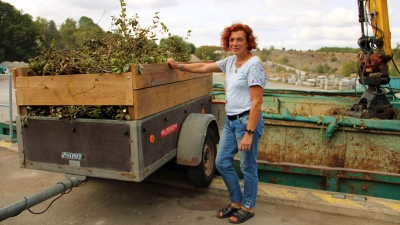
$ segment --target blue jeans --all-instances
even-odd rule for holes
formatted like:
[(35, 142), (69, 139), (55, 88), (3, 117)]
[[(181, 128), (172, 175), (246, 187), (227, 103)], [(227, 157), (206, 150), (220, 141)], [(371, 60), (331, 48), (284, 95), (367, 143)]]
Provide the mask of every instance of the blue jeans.
[(233, 167), (234, 157), (238, 152), (238, 146), (245, 133), (245, 131), (248, 121), (249, 116), (244, 116), (238, 119), (231, 121), (226, 117), (224, 126), (218, 148), (216, 160), (216, 166), (222, 177), (229, 192), (231, 202), (242, 202), (242, 205), (247, 208), (252, 208), (255, 206), (258, 187), (257, 157), (259, 144), (261, 137), (264, 132), (264, 125), (262, 115), (260, 112), (260, 117), (253, 135), (253, 140), (250, 151), (240, 151), (240, 169), (244, 176), (244, 192), (242, 193), (240, 186), (238, 177)]

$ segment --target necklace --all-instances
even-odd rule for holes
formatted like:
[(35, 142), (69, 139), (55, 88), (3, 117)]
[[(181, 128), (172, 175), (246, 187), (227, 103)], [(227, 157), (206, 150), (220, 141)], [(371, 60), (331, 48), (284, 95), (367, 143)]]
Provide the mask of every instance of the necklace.
[(246, 55), (242, 60), (239, 61), (241, 62), (237, 61), (238, 66), (235, 68), (235, 73), (237, 73), (238, 68), (240, 68), (247, 57), (249, 53), (248, 51)]

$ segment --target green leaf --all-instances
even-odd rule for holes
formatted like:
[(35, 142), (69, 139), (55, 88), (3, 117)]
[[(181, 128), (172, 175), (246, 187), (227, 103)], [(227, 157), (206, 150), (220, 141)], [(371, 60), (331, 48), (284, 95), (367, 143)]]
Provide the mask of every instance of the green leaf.
[(131, 120), (130, 116), (127, 114), (123, 117), (127, 120)]
[(144, 68), (142, 64), (139, 64), (139, 74), (143, 74), (143, 72)]
[(129, 68), (129, 65), (127, 65), (123, 67), (123, 72), (128, 72)]

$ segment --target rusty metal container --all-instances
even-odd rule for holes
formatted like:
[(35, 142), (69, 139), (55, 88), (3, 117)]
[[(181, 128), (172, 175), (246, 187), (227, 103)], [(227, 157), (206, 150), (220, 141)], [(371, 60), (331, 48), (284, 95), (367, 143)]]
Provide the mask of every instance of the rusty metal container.
[[(261, 141), (258, 156), (259, 178), (261, 182), (265, 182), (324, 190), (395, 199), (400, 200), (400, 130), (400, 120), (359, 119), (344, 116), (343, 112), (358, 100), (358, 94), (353, 92), (292, 91), (288, 90), (264, 90), (264, 96), (262, 109), (265, 126), (265, 132)], [(222, 87), (214, 87), (214, 99), (220, 103), (224, 101), (224, 93)], [(219, 112), (223, 112), (224, 104), (214, 104), (213, 108), (219, 107)], [(399, 108), (399, 101), (391, 96), (394, 107)], [(236, 158), (236, 165), (238, 173), (240, 174), (238, 159)], [(217, 117), (219, 125), (223, 123), (223, 118)]]

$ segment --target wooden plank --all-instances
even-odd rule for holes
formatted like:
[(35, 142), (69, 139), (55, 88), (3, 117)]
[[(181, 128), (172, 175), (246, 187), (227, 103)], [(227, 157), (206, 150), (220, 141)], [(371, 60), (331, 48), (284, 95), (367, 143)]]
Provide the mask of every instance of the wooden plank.
[(128, 115), (130, 116), (130, 120), (135, 120), (135, 108), (136, 110), (135, 106), (128, 106)]
[(27, 77), (28, 75), (28, 67), (19, 67), (21, 68), (16, 68), (18, 76), (23, 77)]
[(212, 76), (212, 73), (193, 73), (181, 71), (177, 69), (172, 69), (166, 64), (144, 64), (143, 74), (139, 74), (139, 65), (135, 64), (130, 66), (130, 70), (132, 74), (133, 82), (133, 89), (139, 89), (151, 87), (166, 84), (182, 81), (186, 80), (200, 78), (198, 77)]
[[(28, 75), (27, 70), (28, 72), (28, 68), (26, 67), (23, 67), (19, 68), (12, 68), (12, 72), (13, 84), (15, 90), (17, 85), (16, 79), (17, 81), (17, 77), (27, 77)], [(27, 115), (27, 107), (25, 106), (18, 106), (17, 108), (17, 114), (20, 115)], [(17, 98), (18, 95), (16, 89), (15, 92), (16, 98)], [(16, 104), (18, 105), (18, 101), (16, 100)]]
[(83, 87), (91, 88), (95, 85), (115, 85), (119, 86), (121, 85), (125, 86), (127, 85), (131, 86), (131, 82), (130, 73), (125, 73), (117, 74), (111, 73), (107, 73), (102, 75), (96, 74), (65, 75), (47, 76), (39, 76), (17, 77), (16, 79), (17, 81), (16, 88), (45, 88), (43, 87), (52, 88), (64, 88), (69, 86), (70, 88), (77, 87)]
[(138, 74), (139, 65), (130, 65), (130, 72), (119, 74), (91, 74), (69, 75), (45, 76), (27, 76), (27, 68), (16, 68), (15, 73), (16, 101), (21, 115), (26, 115), (26, 106), (48, 106), (81, 105), (96, 106), (119, 105), (128, 106), (128, 112), (132, 120), (140, 119), (202, 96), (209, 94), (212, 90), (212, 73), (190, 73), (172, 69), (166, 64), (148, 64), (144, 66), (143, 74)]
[(194, 99), (211, 93), (212, 89), (212, 76), (205, 76), (207, 77), (202, 77), (169, 84), (148, 88), (138, 90), (134, 91), (134, 103), (135, 109), (133, 115), (130, 113), (132, 117), (131, 119), (138, 120), (156, 113), (178, 105)]
[(14, 90), (16, 87), (16, 77), (18, 76), (17, 71), (16, 67), (15, 69), (14, 67), (12, 70), (12, 75)]
[(27, 115), (28, 114), (27, 107), (28, 106), (19, 106), (18, 108), (17, 106), (17, 111), (18, 115)]
[(19, 77), (26, 77), (28, 76), (28, 72), (27, 74), (28, 68), (26, 67), (22, 67), (18, 68), (14, 68), (12, 69), (13, 81), (14, 88), (16, 88), (16, 78)]
[[(177, 68), (176, 70), (178, 73), (178, 80), (181, 81), (189, 79), (193, 79), (205, 76), (211, 76), (214, 74), (212, 73), (202, 73), (204, 74), (198, 73), (192, 73), (183, 71), (179, 71)], [(187, 64), (196, 63), (198, 62), (190, 62), (186, 63), (181, 63), (183, 64)], [(211, 61), (204, 61), (207, 63), (213, 62)]]
[[(133, 89), (139, 89), (151, 87), (166, 84), (207, 76), (212, 76), (212, 73), (193, 73), (181, 71), (177, 69), (172, 69), (166, 64), (143, 64), (143, 74), (139, 74), (139, 65), (135, 64), (130, 65), (130, 73), (124, 73), (132, 80)], [(29, 87), (48, 86), (48, 84), (44, 81), (52, 80), (56, 77), (61, 77), (79, 76), (79, 78), (75, 77), (75, 79), (83, 79), (83, 81), (88, 81), (90, 82), (93, 77), (100, 76), (96, 74), (81, 74), (79, 75), (68, 75), (46, 76), (35, 76), (35, 79), (16, 79), (17, 87)], [(17, 68), (17, 77), (27, 76), (27, 68)], [(113, 75), (118, 76), (117, 73)], [(28, 78), (34, 78), (32, 76)], [(103, 76), (107, 74), (101, 75)]]
[(105, 74), (101, 75), (95, 74), (47, 76), (23, 77), (16, 77), (17, 82), (16, 87), (17, 104), (20, 106), (25, 105), (33, 106), (34, 105), (46, 105), (50, 106), (55, 105), (133, 105), (133, 93), (131, 75), (130, 73), (125, 73), (121, 74)]

